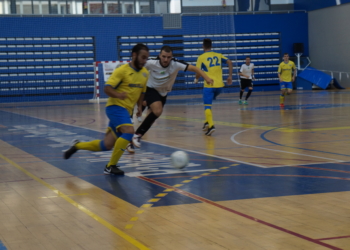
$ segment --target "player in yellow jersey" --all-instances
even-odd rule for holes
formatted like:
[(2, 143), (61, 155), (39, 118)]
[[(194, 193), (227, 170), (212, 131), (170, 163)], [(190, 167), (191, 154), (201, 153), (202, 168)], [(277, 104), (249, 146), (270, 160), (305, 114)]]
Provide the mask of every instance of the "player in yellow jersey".
[[(215, 130), (214, 122), (213, 121), (211, 108), (213, 100), (221, 93), (222, 89), (225, 85), (223, 81), (222, 66), (223, 62), (229, 65), (229, 73), (227, 79), (227, 85), (232, 85), (232, 70), (233, 68), (231, 60), (226, 57), (220, 53), (217, 53), (211, 50), (212, 48), (212, 43), (211, 39), (203, 39), (203, 45), (204, 53), (198, 57), (197, 61), (196, 66), (205, 72), (210, 78), (214, 80), (214, 84), (208, 84), (205, 80), (204, 82), (203, 97), (205, 113), (206, 120), (203, 126), (203, 131), (205, 131), (205, 135), (210, 136)], [(199, 74), (196, 74), (195, 83), (197, 83), (200, 76)]]
[(64, 152), (64, 159), (68, 159), (73, 154), (79, 150), (100, 151), (104, 151), (113, 149), (112, 155), (109, 162), (104, 169), (104, 174), (117, 174), (121, 175), (125, 172), (120, 170), (117, 164), (134, 134), (134, 128), (130, 116), (136, 103), (138, 104), (138, 116), (142, 111), (143, 94), (145, 93), (149, 72), (143, 67), (149, 56), (149, 50), (147, 46), (142, 44), (138, 44), (132, 48), (132, 62), (115, 69), (111, 76), (106, 83), (104, 89), (105, 93), (109, 96), (106, 107), (106, 113), (110, 121), (108, 127), (107, 131), (103, 140), (96, 140), (88, 142), (81, 142), (77, 140), (73, 140), (72, 146)]
[(284, 103), (285, 95), (288, 94), (288, 95), (292, 93), (293, 87), (292, 82), (294, 82), (297, 71), (294, 62), (290, 61), (289, 60), (289, 54), (285, 53), (283, 58), (283, 62), (280, 63), (278, 70), (278, 75), (280, 83), (281, 92), (280, 101), (280, 107), (284, 107)]

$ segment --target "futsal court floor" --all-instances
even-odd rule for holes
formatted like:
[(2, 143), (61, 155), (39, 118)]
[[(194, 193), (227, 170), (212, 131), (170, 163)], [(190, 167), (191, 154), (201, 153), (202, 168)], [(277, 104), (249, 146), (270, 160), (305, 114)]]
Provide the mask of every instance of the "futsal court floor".
[[(125, 176), (103, 175), (104, 166), (108, 163), (111, 152), (99, 152), (79, 151), (69, 160), (62, 159), (62, 151), (68, 148), (73, 138), (85, 141), (103, 138), (108, 121), (105, 115), (105, 103), (90, 103), (86, 101), (72, 101), (0, 104), (0, 249), (100, 249), (208, 250), (239, 249), (255, 250), (350, 249), (350, 90), (337, 90), (315, 91), (298, 91), (286, 97), (286, 108), (279, 108), (279, 92), (253, 92), (248, 105), (237, 105), (238, 93), (220, 95), (213, 105), (213, 113), (216, 129), (212, 136), (205, 136), (202, 131), (204, 112), (200, 95), (184, 98), (170, 97), (162, 115), (142, 140), (142, 147), (133, 154), (125, 153), (120, 162), (121, 168), (126, 172)], [(183, 170), (174, 169), (170, 164), (170, 154), (178, 150), (186, 151), (190, 157), (190, 164)], [(135, 118), (135, 128), (140, 124)]]

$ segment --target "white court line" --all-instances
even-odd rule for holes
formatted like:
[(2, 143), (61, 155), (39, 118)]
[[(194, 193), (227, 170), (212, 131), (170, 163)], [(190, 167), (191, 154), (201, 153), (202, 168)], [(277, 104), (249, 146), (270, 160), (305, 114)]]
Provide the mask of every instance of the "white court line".
[[(180, 150), (186, 151), (211, 157), (228, 161), (235, 163), (241, 163), (245, 164), (262, 168), (267, 168), (280, 167), (289, 166), (290, 165), (271, 166), (265, 166), (258, 164), (251, 163), (243, 161), (212, 155), (192, 150), (185, 149), (158, 143), (149, 141), (145, 141), (152, 144), (159, 145), (163, 146)], [(237, 133), (231, 136), (231, 141), (232, 141), (237, 144), (242, 146), (253, 147), (262, 149), (269, 150), (286, 153), (301, 155), (318, 158), (325, 159), (338, 162), (346, 162), (344, 161), (336, 160), (332, 159), (314, 156), (310, 155), (306, 155), (297, 153), (290, 152), (264, 148), (260, 147), (241, 144), (234, 140), (234, 137), (240, 133), (249, 130), (250, 130), (255, 128), (250, 128), (251, 129), (244, 130)], [(4, 111), (2, 109), (2, 112), (6, 112), (29, 117), (34, 118), (45, 121), (52, 122), (60, 124), (67, 126), (70, 126), (82, 129), (82, 128), (85, 129), (97, 132), (104, 133), (104, 132), (99, 130), (88, 128), (83, 127), (76, 125), (68, 124), (61, 122), (54, 121), (42, 118), (38, 118), (38, 117), (14, 113), (16, 112)], [(317, 164), (323, 164), (321, 163), (314, 163)], [(298, 164), (301, 165), (307, 165), (305, 164)], [(261, 126), (259, 126), (255, 127), (256, 128)]]
[[(144, 141), (146, 142), (157, 145), (159, 145), (167, 147), (190, 152), (203, 155), (208, 156), (219, 159), (229, 161), (235, 163), (241, 163), (258, 167), (263, 168), (267, 168), (267, 167), (262, 165), (246, 162), (237, 160), (208, 154), (191, 150), (181, 148), (167, 145), (149, 141)], [(97, 132), (104, 133), (104, 132), (95, 129), (87, 128), (75, 125), (63, 123), (64, 122), (59, 122), (46, 119), (22, 114), (18, 114), (14, 112), (6, 111), (2, 111), (4, 112), (13, 113), (13, 114), (25, 116), (41, 120), (61, 124), (66, 126), (70, 126), (82, 129), (85, 129)]]
[[(297, 164), (286, 165), (270, 166), (265, 168), (273, 168), (284, 167), (288, 167), (303, 166), (314, 165), (318, 164), (322, 164), (335, 163), (333, 162), (318, 162), (314, 163), (310, 163), (304, 164), (305, 163)], [(343, 161), (341, 162), (345, 162), (347, 161)]]
[[(236, 133), (231, 136), (231, 141), (238, 145), (255, 148), (266, 150), (268, 150), (276, 152), (280, 152), (285, 153), (298, 155), (310, 157), (316, 158), (329, 160), (337, 162), (345, 162), (341, 160), (339, 160), (329, 158), (316, 156), (304, 154), (292, 152), (279, 150), (267, 148), (256, 146), (249, 145), (240, 143), (235, 140), (235, 136), (236, 136), (241, 133), (245, 132), (249, 130), (253, 129), (255, 128), (250, 128)], [(301, 165), (303, 165), (302, 163)]]

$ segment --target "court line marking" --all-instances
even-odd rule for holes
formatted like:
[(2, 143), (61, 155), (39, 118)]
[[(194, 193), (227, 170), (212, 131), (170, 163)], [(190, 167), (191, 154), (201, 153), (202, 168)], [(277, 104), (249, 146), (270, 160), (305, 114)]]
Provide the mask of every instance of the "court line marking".
[[(81, 193), (83, 194), (78, 194), (66, 195), (69, 196), (77, 196), (86, 195), (90, 195), (87, 193)], [(45, 197), (37, 197), (40, 198), (44, 199), (49, 198), (56, 198), (61, 196), (47, 196)]]
[[(192, 182), (192, 181), (200, 178), (204, 176), (208, 176), (212, 173), (210, 172), (217, 172), (224, 169), (228, 169), (233, 166), (240, 165), (238, 164), (231, 164), (230, 166), (212, 170), (210, 169), (207, 170), (206, 173), (203, 173), (199, 175), (191, 176), (187, 176), (186, 175), (185, 180), (181, 181), (181, 184), (176, 184), (172, 186), (174, 187), (179, 187)], [(149, 205), (151, 206), (154, 204), (152, 203), (158, 202), (169, 193), (173, 191), (173, 189), (168, 189), (168, 188), (159, 193), (153, 196), (157, 198), (153, 198), (147, 201), (151, 204), (144, 204), (142, 205), (136, 213), (137, 214), (139, 214), (141, 210), (140, 209), (145, 208), (145, 206)], [(125, 227), (125, 229), (129, 229), (133, 228), (134, 224), (131, 223), (138, 220), (138, 217), (132, 217), (129, 221), (129, 222)]]
[[(294, 177), (307, 178), (324, 179), (328, 179), (343, 180), (350, 181), (350, 178), (340, 177), (326, 176), (306, 175), (292, 175), (274, 174), (213, 174), (205, 176), (208, 177), (233, 177), (231, 176), (238, 177)], [(181, 178), (185, 178), (189, 176), (168, 176), (166, 177), (157, 177), (149, 178), (153, 180), (158, 179), (166, 179)], [(263, 198), (267, 198), (265, 197), (260, 197)]]
[(245, 218), (256, 222), (264, 225), (278, 230), (308, 241), (334, 250), (341, 250), (343, 249), (328, 244), (320, 241), (292, 231), (264, 221), (254, 217), (226, 207), (208, 199), (202, 197), (194, 194), (174, 187), (152, 179), (145, 177), (136, 177), (138, 178), (161, 187), (166, 188), (170, 188), (174, 189), (174, 191), (181, 194), (199, 201), (212, 205), (216, 207), (227, 211)]
[[(337, 130), (341, 130), (350, 129), (350, 126), (325, 128), (300, 129), (284, 128), (269, 126), (262, 126), (250, 124), (232, 123), (231, 122), (215, 121), (215, 124), (227, 126), (231, 127), (246, 128), (254, 128), (262, 130), (270, 130), (275, 129), (276, 131), (283, 132), (287, 132), (291, 133), (296, 132), (311, 132), (318, 131)], [(158, 118), (163, 119), (181, 121), (187, 121), (198, 122), (203, 123), (203, 119), (188, 118), (182, 117), (165, 116), (161, 116)]]
[(341, 160), (339, 160), (323, 157), (310, 155), (293, 152), (286, 151), (273, 149), (256, 146), (249, 145), (240, 143), (234, 139), (239, 134), (247, 131), (252, 129), (245, 129), (247, 130), (243, 130), (236, 133), (231, 136), (231, 141), (238, 145), (244, 146), (261, 149), (266, 150), (268, 150), (276, 152), (280, 152), (285, 153), (298, 155), (310, 157), (322, 159), (329, 160), (337, 162), (345, 162)]
[(342, 236), (334, 237), (326, 238), (316, 239), (320, 241), (325, 240), (332, 240), (346, 238), (350, 238), (350, 235), (346, 236)]
[(0, 158), (1, 158), (6, 161), (10, 164), (15, 167), (22, 172), (36, 181), (43, 185), (57, 194), (57, 196), (61, 197), (74, 206), (104, 226), (109, 229), (116, 234), (136, 247), (142, 250), (150, 250), (150, 249), (132, 237), (122, 231), (105, 220), (82, 205), (68, 197), (69, 196), (65, 194), (49, 184), (30, 172), (25, 169), (10, 159), (0, 154)]
[[(324, 151), (311, 149), (306, 148), (302, 148), (296, 147), (285, 145), (275, 142), (271, 140), (269, 140), (264, 136), (268, 133), (275, 130), (276, 129), (273, 129), (266, 131), (261, 134), (260, 137), (262, 139), (267, 142), (271, 143), (271, 144), (280, 146), (285, 147), (299, 149), (307, 151), (310, 151), (323, 153), (337, 155), (343, 156), (350, 157), (350, 155), (336, 153)], [(313, 142), (316, 143), (320, 143), (318, 142)]]
[[(269, 166), (265, 166), (258, 164), (250, 163), (248, 162), (231, 159), (219, 156), (212, 155), (192, 150), (188, 150), (183, 148), (176, 147), (163, 144), (145, 140), (145, 142), (157, 145), (159, 145), (167, 147), (186, 151), (198, 154), (207, 156), (232, 162), (237, 162), (245, 164), (262, 168), (272, 168)], [(101, 133), (105, 133), (103, 131), (89, 128), (82, 127), (77, 125), (62, 123), (64, 122), (53, 121), (46, 119), (22, 114), (18, 114), (14, 112), (8, 111), (3, 111), (2, 109), (2, 112), (12, 113), (12, 114), (29, 117), (36, 119), (41, 120), (48, 122), (56, 123), (64, 125), (92, 131)], [(246, 145), (242, 144), (237, 144), (239, 145), (253, 147), (253, 146)], [(271, 166), (274, 167), (283, 167), (286, 165), (281, 165), (279, 166)], [(249, 130), (248, 128), (247, 130), (241, 131), (238, 133), (243, 132)], [(262, 149), (270, 150), (271, 149), (263, 148)], [(335, 161), (337, 160), (330, 159), (330, 160)], [(281, 151), (283, 152), (287, 152), (287, 151)], [(343, 161), (338, 161), (341, 162), (345, 162)], [(257, 128), (259, 127), (255, 127), (253, 128)], [(288, 153), (292, 153), (290, 152), (288, 152)], [(299, 165), (301, 164), (296, 164)]]
[[(153, 142), (149, 141), (145, 141), (152, 144), (159, 145), (171, 148), (178, 149), (203, 155), (208, 156), (215, 158), (222, 159), (231, 162), (236, 162), (243, 163), (245, 164), (263, 168), (267, 168), (266, 167), (258, 164), (250, 163), (233, 159), (212, 155), (204, 153), (191, 150), (189, 150), (177, 147), (167, 145)], [(18, 114), (13, 112), (7, 111), (1, 111), (11, 113), (17, 115), (29, 117), (36, 119), (41, 120), (48, 122), (56, 123), (61, 124), (67, 126), (75, 127), (77, 128), (84, 129), (96, 132), (103, 133), (103, 134), (106, 133), (99, 130), (88, 128), (83, 127), (71, 124), (67, 124), (62, 122), (52, 121), (47, 119), (41, 118), (36, 117), (22, 114)]]

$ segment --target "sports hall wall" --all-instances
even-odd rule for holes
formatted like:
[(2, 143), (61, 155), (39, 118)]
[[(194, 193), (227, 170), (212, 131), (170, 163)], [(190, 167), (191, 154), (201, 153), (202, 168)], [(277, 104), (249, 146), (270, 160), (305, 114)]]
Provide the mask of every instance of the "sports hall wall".
[[(287, 52), (293, 54), (293, 43), (305, 43), (305, 55), (308, 55), (308, 20), (307, 13), (299, 12), (286, 14), (271, 14), (237, 15), (233, 17), (229, 15), (197, 16), (182, 16), (182, 29), (164, 29), (162, 16), (130, 17), (30, 17), (0, 17), (0, 102), (33, 101), (71, 99), (90, 99), (93, 95), (94, 70), (93, 61), (114, 61), (122, 59), (119, 54), (117, 41), (119, 37), (130, 37), (130, 45), (149, 36), (159, 36), (165, 39), (171, 37), (173, 41), (187, 35), (207, 35), (211, 37), (216, 34), (221, 34), (224, 39), (225, 34), (240, 33), (246, 39), (250, 39), (248, 45), (260, 41), (261, 36), (278, 38), (278, 49), (274, 49), (275, 57), (274, 68), (266, 69), (265, 80), (256, 84), (256, 90), (278, 90), (278, 84), (276, 72), (281, 54)], [(264, 49), (264, 53), (254, 55), (255, 47), (251, 47), (232, 60), (238, 60), (239, 64), (243, 63), (245, 56), (252, 52), (252, 58), (269, 58), (269, 49)], [(38, 62), (28, 59), (20, 62), (19, 58), (32, 58), (45, 58)], [(62, 58), (54, 59), (61, 56), (65, 52), (67, 65), (62, 65)], [(234, 21), (234, 30), (228, 29), (226, 23)], [(199, 52), (201, 53), (200, 42), (204, 37), (197, 37)], [(187, 48), (182, 44), (174, 44), (170, 42), (171, 46)], [(56, 84), (47, 88), (47, 79)], [(41, 43), (43, 48), (37, 48), (31, 43)], [(65, 51), (56, 43), (65, 43)], [(33, 64), (28, 75), (27, 64)], [(35, 83), (36, 78), (42, 80), (40, 84)], [(22, 57), (18, 51), (26, 51)], [(25, 87), (29, 84), (33, 84), (29, 90)], [(70, 54), (79, 49), (74, 56)], [(265, 39), (265, 44), (272, 40)], [(41, 65), (50, 64), (48, 68)], [(32, 78), (31, 82), (25, 81)], [(183, 92), (175, 92), (179, 95)], [(74, 60), (78, 60), (75, 64)]]
[(309, 48), (310, 58), (312, 62), (311, 66), (321, 70), (330, 70), (326, 73), (333, 73), (333, 75), (340, 83), (343, 87), (350, 88), (350, 78), (349, 74), (350, 70), (350, 64), (349, 60), (350, 56), (350, 34), (349, 30), (350, 16), (350, 3), (337, 6), (311, 11), (309, 13)]
[(335, 6), (343, 4), (350, 3), (350, 0), (308, 0), (310, 1), (302, 0), (294, 0), (294, 9), (297, 10), (303, 10), (310, 11), (328, 7)]

